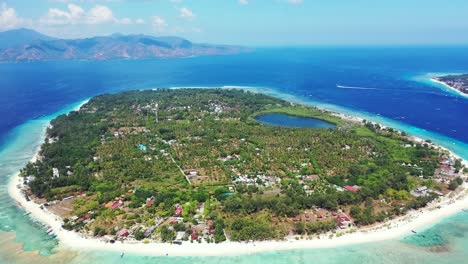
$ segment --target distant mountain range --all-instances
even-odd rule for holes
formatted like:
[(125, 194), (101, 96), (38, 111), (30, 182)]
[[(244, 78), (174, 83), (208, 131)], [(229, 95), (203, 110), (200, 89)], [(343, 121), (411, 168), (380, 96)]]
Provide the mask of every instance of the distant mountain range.
[(114, 34), (110, 36), (96, 37), (81, 39), (56, 39), (42, 34), (33, 30), (25, 29), (19, 29), (2, 32), (0, 32), (0, 62), (17, 62), (32, 61), (55, 60), (101, 60), (124, 59), (167, 58), (171, 58), (206, 55), (220, 55), (235, 54), (249, 51), (249, 49), (237, 46), (220, 45), (200, 44), (193, 43), (185, 39), (177, 37), (157, 37), (145, 35), (130, 35)]

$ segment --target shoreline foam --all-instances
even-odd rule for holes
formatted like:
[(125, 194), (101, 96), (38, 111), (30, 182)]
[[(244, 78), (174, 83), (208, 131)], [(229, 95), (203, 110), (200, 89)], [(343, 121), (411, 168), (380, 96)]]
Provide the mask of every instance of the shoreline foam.
[[(141, 242), (118, 242), (111, 244), (95, 238), (85, 238), (76, 232), (63, 230), (61, 218), (41, 208), (39, 204), (29, 201), (22, 195), (20, 189), (22, 182), (17, 172), (10, 181), (8, 191), (11, 197), (22, 207), (34, 217), (48, 225), (53, 229), (60, 243), (59, 248), (75, 250), (96, 250), (131, 253), (146, 255), (197, 256), (211, 256), (240, 255), (264, 252), (308, 249), (329, 248), (396, 239), (409, 235), (412, 230), (424, 228), (446, 217), (454, 214), (468, 207), (468, 200), (465, 182), (463, 186), (463, 190), (457, 199), (444, 198), (439, 203), (432, 203), (422, 210), (411, 211), (405, 215), (372, 227), (362, 228), (353, 233), (348, 233), (338, 237), (329, 238), (330, 233), (321, 235), (319, 240), (316, 235), (312, 240), (303, 239), (297, 241), (294, 236), (282, 241), (271, 241), (244, 243), (238, 242), (226, 242), (218, 244), (196, 243), (185, 242), (182, 246), (165, 243), (153, 243), (145, 244)], [(339, 113), (334, 113), (343, 118), (351, 118), (357, 122), (363, 119)], [(40, 147), (39, 147), (31, 161), (36, 160)], [(440, 209), (436, 207), (443, 205)], [(423, 140), (418, 138), (414, 139)]]

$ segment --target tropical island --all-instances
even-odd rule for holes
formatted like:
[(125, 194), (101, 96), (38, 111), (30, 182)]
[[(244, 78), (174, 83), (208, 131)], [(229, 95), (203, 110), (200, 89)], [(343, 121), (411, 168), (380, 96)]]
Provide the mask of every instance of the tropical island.
[(463, 95), (468, 95), (468, 74), (461, 74), (459, 75), (450, 75), (439, 77), (433, 78), (432, 80), (445, 86)]
[[(34, 201), (42, 210), (53, 213), (65, 230), (72, 230), (87, 238), (96, 238), (109, 243), (141, 241), (146, 244), (161, 242), (176, 243), (221, 243), (225, 241), (257, 241), (312, 238), (320, 235), (339, 236), (390, 221), (429, 204), (450, 199), (461, 193), (468, 172), (461, 159), (427, 141), (416, 141), (404, 133), (364, 120), (357, 122), (320, 109), (295, 104), (265, 95), (233, 89), (160, 89), (96, 96), (78, 110), (55, 118), (47, 129), (47, 137), (36, 159), (25, 166), (20, 173), (21, 182), (18, 186), (26, 200)], [(292, 117), (304, 121), (314, 121), (312, 125), (305, 127), (284, 126), (280, 122)], [(275, 126), (271, 120), (281, 120)]]

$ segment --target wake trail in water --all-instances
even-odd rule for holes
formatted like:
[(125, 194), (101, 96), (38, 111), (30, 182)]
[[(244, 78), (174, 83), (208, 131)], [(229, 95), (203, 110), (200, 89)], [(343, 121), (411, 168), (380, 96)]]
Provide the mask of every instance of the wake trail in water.
[(370, 87), (349, 86), (338, 85), (336, 85), (336, 88), (340, 89), (359, 90), (374, 90), (378, 91), (395, 92), (411, 93), (416, 94), (426, 94), (439, 96), (450, 97), (455, 99), (459, 99), (458, 98), (448, 94), (441, 93), (435, 92), (431, 92), (415, 90), (395, 89), (386, 89)]
[(337, 88), (342, 89), (347, 89), (364, 90), (383, 90), (385, 89), (374, 88), (364, 87), (348, 86), (336, 85)]

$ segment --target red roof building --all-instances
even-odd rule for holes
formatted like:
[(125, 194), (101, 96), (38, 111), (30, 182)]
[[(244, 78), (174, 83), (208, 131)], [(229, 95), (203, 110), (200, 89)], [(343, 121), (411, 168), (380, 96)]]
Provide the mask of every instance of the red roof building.
[(182, 215), (180, 214), (184, 211), (183, 210), (182, 206), (178, 206), (180, 207), (177, 207), (175, 211), (175, 215), (176, 217)]
[(359, 188), (358, 186), (351, 186), (348, 185), (344, 186), (344, 188), (345, 189), (352, 192), (356, 192), (360, 189)]
[(118, 202), (114, 202), (110, 208), (111, 209), (115, 209), (121, 206), (122, 204), (120, 201)]
[(151, 200), (147, 202), (146, 206), (149, 207), (150, 207), (154, 204), (155, 200), (153, 199), (151, 199)]

